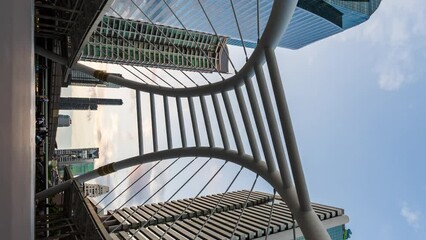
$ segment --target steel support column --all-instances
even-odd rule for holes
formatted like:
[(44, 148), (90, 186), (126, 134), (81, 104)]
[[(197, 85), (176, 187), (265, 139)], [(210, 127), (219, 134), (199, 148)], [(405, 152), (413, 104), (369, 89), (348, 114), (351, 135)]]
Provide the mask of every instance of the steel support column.
[(137, 120), (138, 137), (139, 155), (141, 155), (144, 153), (143, 146), (143, 132), (142, 121), (141, 98), (140, 93), (137, 89), (136, 92), (136, 102)]
[(298, 195), (300, 206), (303, 211), (307, 211), (312, 209), (309, 194), (307, 188), (299, 153), (293, 128), (290, 115), (280, 74), (275, 55), (273, 49), (266, 49), (266, 54), (267, 64), (269, 71), (277, 107), (280, 118), (281, 125), (284, 135), (287, 151), (296, 188)]

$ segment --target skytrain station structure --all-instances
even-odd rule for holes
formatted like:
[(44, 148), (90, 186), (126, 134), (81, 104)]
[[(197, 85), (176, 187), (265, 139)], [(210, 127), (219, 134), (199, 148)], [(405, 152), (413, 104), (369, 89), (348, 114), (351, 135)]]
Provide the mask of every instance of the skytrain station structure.
[[(0, 83), (3, 113), (0, 118), (3, 128), (0, 140), (3, 159), (0, 167), (2, 198), (2, 224), (0, 228), (5, 239), (28, 239), (52, 237), (53, 233), (65, 234), (67, 238), (88, 239), (101, 239), (120, 238), (146, 239), (148, 233), (166, 239), (173, 239), (168, 233), (179, 232), (189, 239), (193, 236), (208, 239), (214, 227), (200, 222), (200, 218), (220, 218), (222, 213), (235, 220), (233, 227), (222, 225), (222, 230), (217, 230), (224, 238), (239, 239), (265, 237), (292, 224), (280, 220), (283, 215), (292, 218), (305, 239), (331, 239), (317, 209), (327, 216), (342, 216), (344, 211), (330, 207), (324, 207), (311, 203), (285, 96), (278, 63), (274, 51), (276, 47), (297, 49), (357, 25), (367, 20), (380, 4), (380, 0), (316, 0), (254, 1), (249, 4), (244, 1), (176, 1), (156, 0), (139, 2), (122, 0), (35, 2), (19, 0), (2, 3), (0, 10), (6, 21), (2, 21), (1, 28), (9, 36), (2, 39), (6, 47), (0, 50), (3, 79)], [(142, 126), (141, 117), (138, 113), (139, 155), (128, 159), (116, 159), (106, 165), (77, 177), (67, 172), (63, 183), (35, 193), (34, 94), (35, 78), (42, 78), (49, 83), (49, 121), (57, 121), (59, 105), (60, 88), (74, 69), (100, 80), (135, 90), (138, 112), (150, 112), (150, 126)], [(192, 213), (198, 217), (188, 222), (184, 217), (191, 205), (181, 206), (181, 211), (173, 212), (167, 204), (161, 204), (173, 214), (163, 216), (166, 220), (152, 231), (134, 222), (138, 219), (129, 214), (128, 219), (109, 213), (122, 224), (119, 234), (111, 236), (107, 230), (113, 222), (99, 216), (90, 200), (81, 195), (80, 183), (137, 165), (165, 161), (173, 163), (183, 158), (206, 159), (223, 163), (212, 179), (229, 163), (235, 164), (256, 174), (253, 187), (258, 177), (262, 178), (275, 189), (280, 202), (275, 209), (264, 205), (271, 199), (251, 204), (249, 196), (258, 194), (251, 188), (239, 203), (238, 215), (219, 208), (226, 193), (219, 193), (216, 203), (212, 202), (213, 210), (197, 209), (204, 214)], [(130, 79), (79, 63), (83, 58), (95, 60), (94, 56), (99, 57), (96, 61), (111, 62), (115, 60), (141, 81)], [(45, 216), (36, 218), (34, 206), (49, 206), (49, 198), (56, 194), (64, 194), (62, 218), (57, 219), (46, 210)], [(269, 213), (262, 212), (268, 222), (259, 228), (243, 220), (245, 215), (254, 218), (253, 222), (264, 221), (255, 218), (253, 212), (257, 207), (269, 209)], [(232, 56), (226, 44), (242, 46), (244, 56)], [(151, 149), (144, 148), (144, 128), (150, 128)], [(159, 81), (152, 80), (146, 73), (153, 75), (153, 69), (164, 72)], [(140, 93), (149, 95), (149, 107), (140, 105)], [(100, 24), (106, 19), (116, 23), (110, 31), (119, 31), (114, 35), (106, 34), (112, 26)], [(154, 218), (162, 209), (147, 205), (150, 210), (149, 218)], [(241, 68), (237, 69), (235, 57), (246, 60)], [(55, 138), (48, 140), (49, 149), (54, 149)], [(64, 219), (67, 223), (57, 226), (51, 225)], [(161, 120), (156, 118), (158, 111), (166, 116)], [(45, 155), (47, 165), (50, 157), (48, 151)], [(200, 196), (194, 194), (191, 203)], [(225, 204), (224, 208), (231, 209), (231, 205)], [(98, 40), (103, 46), (96, 46)]]

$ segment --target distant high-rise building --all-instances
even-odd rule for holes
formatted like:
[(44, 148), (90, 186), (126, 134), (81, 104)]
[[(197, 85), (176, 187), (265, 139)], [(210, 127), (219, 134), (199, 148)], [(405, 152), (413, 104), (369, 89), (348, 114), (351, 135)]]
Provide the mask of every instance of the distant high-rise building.
[[(274, 199), (272, 194), (257, 192), (252, 192), (246, 204), (249, 191), (243, 191), (229, 192), (222, 198), (222, 194), (218, 194), (179, 200), (174, 200), (166, 203), (150, 204), (124, 208), (116, 211), (108, 211), (104, 225), (109, 232), (114, 231), (110, 234), (113, 239), (128, 239), (132, 233), (136, 239), (157, 239), (159, 235), (166, 239), (193, 239), (195, 235), (202, 226), (199, 237), (203, 239), (229, 239), (234, 232), (235, 239), (264, 239), (269, 223), (269, 239), (294, 240), (294, 233), (297, 240), (304, 240), (298, 225), (293, 221), (291, 211), (278, 195)], [(327, 230), (332, 240), (345, 240), (345, 224), (349, 222), (349, 218), (344, 213), (344, 209), (313, 203), (312, 207)], [(241, 216), (241, 208), (247, 205)], [(211, 214), (217, 206), (215, 213)], [(206, 222), (210, 215), (210, 220)], [(271, 216), (272, 204), (273, 211)], [(221, 204), (217, 204), (221, 200)]]
[(227, 39), (226, 37), (194, 31), (188, 31), (184, 29), (159, 25), (155, 25), (145, 22), (117, 18), (113, 17), (105, 16), (85, 47), (80, 60), (89, 61), (113, 63), (130, 64), (137, 66), (145, 66), (194, 71), (212, 72), (217, 70), (221, 72), (228, 72), (228, 58), (225, 52)]
[(96, 197), (104, 194), (108, 192), (110, 187), (98, 184), (92, 184), (84, 183), (83, 186), (83, 191), (86, 197), (87, 196), (92, 197)]
[(81, 175), (87, 172), (94, 170), (94, 162), (89, 162), (85, 163), (76, 163), (69, 165), (69, 168), (73, 175), (76, 176)]
[(59, 166), (67, 164), (84, 163), (89, 163), (95, 161), (93, 160), (99, 158), (99, 148), (81, 148), (79, 149), (63, 149), (55, 150), (55, 153), (58, 163)]
[(60, 98), (59, 106), (61, 106), (59, 108), (63, 110), (97, 110), (99, 104), (100, 105), (122, 105), (123, 101), (120, 99), (112, 99), (92, 98)]
[[(122, 86), (108, 82), (104, 82), (92, 76), (76, 70), (71, 70), (71, 72), (64, 83), (63, 87), (68, 87), (69, 85), (74, 86), (97, 87), (114, 88), (119, 88)], [(116, 75), (122, 77), (122, 74), (113, 73), (111, 74)]]
[(58, 127), (69, 127), (71, 125), (72, 121), (69, 115), (59, 115), (58, 118)]
[[(70, 163), (66, 164), (73, 175), (74, 176), (78, 176), (88, 172), (94, 170), (94, 160), (90, 160), (92, 161), (86, 162)], [(59, 176), (62, 178), (64, 173), (63, 173), (65, 165), (64, 164), (60, 164), (58, 167), (59, 172)]]
[[(377, 8), (382, 0), (299, 0), (292, 18), (285, 33), (277, 46), (292, 49), (297, 49), (343, 31), (366, 21)], [(155, 23), (181, 28), (181, 21), (187, 29), (209, 33), (214, 33), (198, 1), (178, 0), (167, 2), (174, 12), (170, 11), (164, 1), (143, 1), (138, 4), (140, 9), (136, 8), (133, 3), (123, 0), (116, 0), (111, 7), (124, 18), (131, 19), (147, 20), (145, 14)], [(241, 32), (246, 47), (255, 47), (257, 42), (257, 13), (259, 13), (259, 22), (260, 32), (264, 31), (274, 0), (264, 0), (259, 2), (259, 12), (255, 1), (233, 1), (239, 22)], [(217, 33), (230, 37), (227, 44), (241, 46), (242, 44), (229, 0), (204, 0), (202, 4)], [(115, 16), (114, 12), (110, 10), (109, 14)], [(179, 21), (174, 15), (178, 15)]]

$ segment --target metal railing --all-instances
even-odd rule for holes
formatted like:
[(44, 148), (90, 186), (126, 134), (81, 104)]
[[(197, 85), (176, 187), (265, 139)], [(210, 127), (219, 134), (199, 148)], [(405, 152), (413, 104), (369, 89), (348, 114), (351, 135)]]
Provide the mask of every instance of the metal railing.
[(81, 190), (81, 185), (76, 179), (75, 181), (68, 167), (65, 167), (64, 172), (64, 180), (71, 180), (72, 182), (71, 187), (64, 191), (63, 194), (62, 211), (54, 216), (48, 216), (44, 222), (46, 224), (50, 227), (43, 229), (51, 231), (47, 235), (50, 237), (56, 237), (60, 239), (73, 239), (96, 240), (106, 240), (111, 238), (105, 228), (102, 224), (91, 202), (86, 198)]

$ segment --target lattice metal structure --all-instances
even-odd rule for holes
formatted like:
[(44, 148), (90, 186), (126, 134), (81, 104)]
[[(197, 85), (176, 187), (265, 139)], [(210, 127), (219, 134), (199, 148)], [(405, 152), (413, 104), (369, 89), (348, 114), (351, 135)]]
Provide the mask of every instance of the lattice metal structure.
[[(246, 204), (247, 195), (251, 193), (247, 190), (228, 192), (222, 199), (222, 194), (216, 194), (193, 198), (175, 200), (164, 203), (156, 203), (138, 206), (125, 207), (115, 211), (109, 211), (107, 215), (101, 217), (101, 220), (109, 219), (103, 223), (113, 239), (127, 239), (132, 233), (136, 239), (157, 239), (163, 235), (167, 239), (195, 239), (200, 228), (199, 237), (205, 239), (222, 239), (227, 238), (237, 224), (240, 215), (243, 210), (244, 205), (247, 205), (235, 231), (235, 239), (255, 239), (274, 234), (276, 238), (292, 235), (292, 230), (298, 226), (291, 217), (291, 212), (283, 201), (279, 197), (261, 192), (253, 191)], [(343, 225), (348, 219), (343, 209), (313, 203), (313, 208), (320, 220), (326, 222), (333, 222), (330, 226), (328, 231), (334, 234), (334, 239), (340, 239), (343, 235)], [(185, 207), (193, 200), (193, 204), (185, 211), (183, 216), (173, 224)], [(219, 200), (220, 204), (216, 206)]]
[[(197, 198), (229, 161), (242, 167), (219, 199), (209, 216), (214, 217), (215, 212), (243, 168), (247, 169), (255, 173), (256, 177), (238, 216), (232, 232), (224, 237), (232, 239), (238, 235), (237, 230), (259, 176), (269, 183), (285, 203), (306, 239), (322, 240), (330, 237), (312, 207), (297, 146), (275, 51), (293, 16), (302, 24), (311, 24), (303, 21), (295, 12), (298, 0), (275, 0), (270, 8), (268, 22), (261, 28), (260, 19), (265, 14), (260, 1), (256, 1), (257, 11), (255, 22), (249, 23), (256, 27), (258, 40), (254, 52), (247, 51), (244, 38), (244, 28), (239, 21), (239, 12), (236, 7), (242, 8), (241, 1), (236, 4), (230, 0), (234, 29), (240, 38), (246, 61), (242, 68), (238, 69), (231, 59), (227, 47), (221, 46), (235, 74), (231, 76), (224, 74), (216, 66), (213, 71), (219, 77), (219, 81), (212, 81), (199, 69), (196, 78), (169, 59), (166, 63), (178, 71), (163, 70), (167, 80), (145, 65), (142, 70), (139, 63), (132, 63), (128, 66), (119, 65), (141, 81), (131, 80), (77, 63), (73, 68), (102, 80), (136, 90), (136, 97), (138, 105), (139, 147), (140, 155), (135, 157), (107, 164), (91, 172), (78, 176), (76, 180), (83, 182), (127, 168), (137, 166), (132, 173), (143, 164), (157, 162), (140, 177), (148, 173), (164, 160), (171, 163), (132, 196), (117, 210), (102, 220), (107, 226), (112, 217), (129, 201), (178, 161), (186, 158), (194, 158), (146, 200), (143, 204), (147, 202), (193, 162), (208, 159), (165, 203), (169, 202), (210, 160), (221, 160), (223, 163), (193, 199)], [(126, 38), (126, 34), (142, 37), (147, 32), (128, 21), (121, 20), (123, 25), (118, 29), (107, 24), (104, 29), (98, 29), (96, 34), (117, 36), (116, 40), (112, 38), (105, 38), (106, 43), (112, 43), (117, 40), (133, 47), (136, 43)], [(158, 26), (156, 34), (174, 49), (176, 54), (194, 67), (192, 62), (163, 26)], [(173, 5), (163, 0), (164, 11), (169, 11), (188, 38), (193, 40), (198, 37), (188, 29), (176, 13), (183, 9), (174, 9)], [(219, 33), (215, 28), (215, 23), (206, 11), (207, 7), (199, 0), (190, 2), (196, 4), (215, 36), (219, 39)], [(56, 192), (62, 191), (70, 186), (71, 181), (67, 181), (59, 185), (37, 194), (35, 198), (44, 198)], [(153, 25), (157, 24), (139, 3), (130, 0), (131, 7), (140, 14), (145, 21)], [(150, 113), (150, 139), (144, 139), (142, 129), (142, 113)], [(144, 39), (154, 52), (165, 59), (168, 57), (153, 39)], [(196, 201), (192, 199), (173, 220), (171, 226), (181, 219)], [(333, 8), (321, 9), (323, 13), (341, 23)], [(136, 238), (144, 226), (136, 226), (140, 228), (122, 236), (126, 239)], [(126, 217), (110, 231), (125, 230), (125, 223), (129, 221)], [(196, 49), (206, 57), (210, 56), (198, 41), (194, 41)], [(141, 94), (148, 96), (149, 105), (140, 106)], [(147, 219), (154, 219), (165, 204), (150, 213)], [(314, 1), (321, 5), (307, 6), (313, 11), (326, 4), (322, 1)], [(125, 52), (111, 51), (111, 57), (117, 58)], [(122, 14), (112, 7), (109, 11), (122, 19)], [(152, 144), (151, 150), (144, 149), (144, 140)], [(168, 225), (160, 239), (166, 238), (167, 232), (173, 227)], [(193, 238), (198, 238), (205, 226), (200, 224), (199, 231)], [(269, 230), (273, 212), (271, 208), (267, 228)], [(130, 32), (118, 37), (123, 29), (131, 30)], [(105, 40), (93, 38), (94, 43), (101, 43)], [(143, 54), (142, 49), (135, 48), (136, 52)], [(209, 67), (215, 65), (211, 58)], [(157, 56), (149, 56), (151, 62)], [(218, 15), (212, 18), (220, 21)], [(175, 114), (177, 121), (171, 119)], [(129, 214), (129, 220), (132, 214), (133, 208)], [(270, 231), (266, 231), (266, 239)], [(155, 76), (155, 80), (148, 75)]]
[[(288, 206), (307, 239), (331, 239), (327, 233), (312, 208), (307, 188), (285, 97), (277, 61), (274, 51), (292, 16), (297, 4), (296, 0), (274, 1), (268, 22), (255, 50), (249, 57), (244, 46), (247, 63), (232, 77), (214, 83), (181, 88), (165, 87), (127, 80), (80, 64), (75, 65), (75, 69), (92, 75), (102, 80), (140, 91), (148, 93), (150, 97), (150, 103), (153, 151), (149, 153), (143, 153), (139, 156), (106, 165), (92, 172), (79, 176), (77, 180), (84, 181), (116, 171), (136, 165), (163, 159), (178, 159), (184, 157), (205, 157), (225, 160), (237, 164), (254, 172), (267, 181), (277, 191)], [(172, 133), (170, 119), (170, 101), (175, 102), (179, 123), (181, 145), (177, 147), (172, 143)], [(165, 117), (167, 148), (160, 151), (156, 115), (156, 111), (164, 111)], [(188, 105), (192, 126), (185, 125), (182, 104), (183, 100)], [(191, 128), (195, 141), (195, 145), (188, 145), (186, 128)], [(206, 131), (208, 140), (206, 145), (202, 144), (200, 132), (201, 127)], [(247, 137), (251, 149), (246, 149), (243, 143), (242, 135)], [(214, 140), (213, 132), (220, 132), (221, 144)], [(66, 182), (49, 191), (58, 191), (67, 186)], [(195, 102), (201, 107), (202, 115), (196, 115)], [(263, 67), (266, 61), (270, 78), (266, 78)], [(238, 124), (235, 117), (238, 113), (242, 117), (243, 125)], [(231, 126), (231, 133), (226, 132), (225, 121)], [(212, 122), (213, 118), (217, 123), (218, 129), (212, 129)], [(235, 96), (237, 104), (233, 106), (230, 95)], [(235, 142), (236, 149), (231, 148), (230, 141)], [(268, 90), (268, 79), (273, 91)], [(214, 111), (209, 111), (207, 105), (213, 107)], [(278, 110), (278, 119), (275, 114), (274, 107)], [(202, 127), (197, 118), (203, 119)], [(45, 193), (41, 193), (36, 196), (42, 198)], [(236, 23), (239, 28), (237, 15), (235, 15)], [(259, 135), (260, 145), (255, 139)], [(286, 141), (281, 140), (281, 133)], [(253, 115), (254, 123), (250, 116)]]

